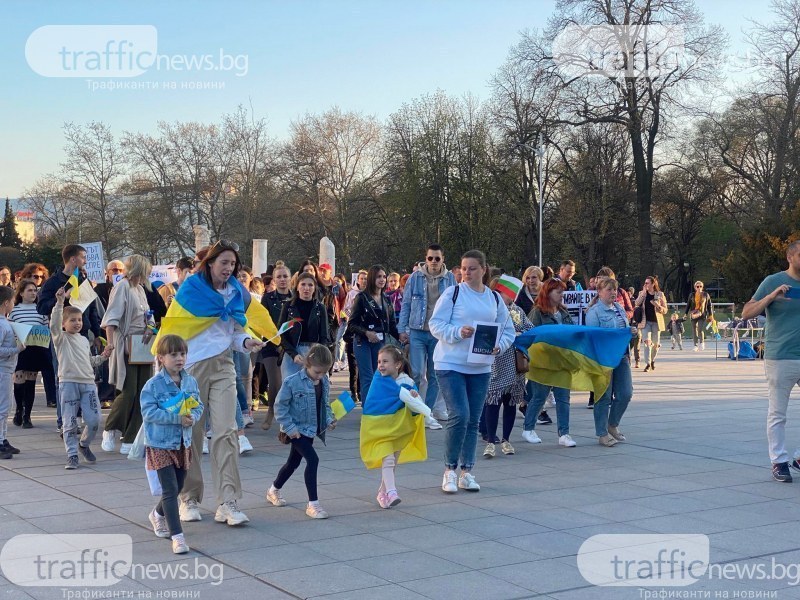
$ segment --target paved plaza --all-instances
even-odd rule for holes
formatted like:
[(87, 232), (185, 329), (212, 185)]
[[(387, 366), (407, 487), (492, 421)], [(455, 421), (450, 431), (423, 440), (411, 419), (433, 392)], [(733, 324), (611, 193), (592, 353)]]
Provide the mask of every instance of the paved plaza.
[[(143, 473), (143, 463), (99, 451), (96, 465), (66, 473), (63, 444), (55, 432), (55, 409), (44, 409), (41, 394), (34, 412), (35, 428), (27, 431), (9, 424), (9, 438), (23, 453), (0, 463), (0, 546), (20, 533), (125, 533), (133, 539), (133, 562), (143, 564), (184, 562), (197, 574), (196, 565), (217, 566), (223, 580), (129, 577), (106, 591), (132, 592), (128, 597), (157, 597), (156, 591), (195, 592), (203, 600), (256, 598), (260, 600), (299, 598), (352, 599), (513, 599), (534, 598), (570, 600), (647, 598), (652, 591), (707, 592), (693, 597), (749, 597), (800, 598), (796, 578), (702, 578), (688, 588), (592, 586), (580, 573), (575, 556), (584, 541), (597, 534), (706, 534), (710, 542), (710, 562), (734, 564), (727, 572), (750, 565), (800, 565), (800, 472), (795, 484), (779, 484), (771, 479), (766, 446), (766, 387), (763, 363), (715, 360), (713, 346), (701, 353), (663, 350), (654, 373), (634, 373), (634, 398), (621, 425), (629, 440), (610, 449), (598, 446), (584, 392), (572, 395), (571, 429), (577, 448), (557, 447), (555, 425), (536, 427), (544, 443), (534, 446), (521, 441), (521, 418), (511, 439), (518, 453), (487, 460), (479, 456), (475, 474), (483, 489), (478, 493), (443, 494), (441, 490), (443, 431), (428, 432), (429, 461), (397, 467), (402, 504), (384, 511), (374, 502), (380, 474), (365, 469), (358, 456), (359, 412), (351, 413), (329, 437), (327, 447), (317, 443), (320, 459), (320, 501), (332, 518), (318, 522), (307, 518), (301, 470), (283, 489), (289, 505), (281, 509), (266, 504), (264, 494), (289, 451), (276, 440), (276, 431), (247, 430), (255, 451), (240, 461), (245, 496), (240, 504), (252, 522), (236, 529), (214, 522), (207, 456), (204, 465), (207, 483), (202, 522), (184, 525), (190, 555), (173, 556), (169, 541), (155, 538), (146, 516), (154, 504)], [(66, 598), (68, 588), (16, 587), (0, 576), (0, 600)], [(787, 433), (791, 448), (800, 443), (800, 405), (790, 406)], [(346, 376), (335, 376), (334, 387), (346, 385)]]

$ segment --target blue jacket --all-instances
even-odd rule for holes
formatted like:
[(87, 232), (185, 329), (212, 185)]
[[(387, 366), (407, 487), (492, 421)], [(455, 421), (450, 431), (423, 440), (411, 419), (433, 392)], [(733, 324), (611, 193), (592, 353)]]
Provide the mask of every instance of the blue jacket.
[[(409, 333), (409, 329), (423, 330), (427, 313), (427, 282), (425, 272), (420, 269), (410, 276), (403, 290), (403, 297), (398, 326), (399, 333)], [(440, 297), (446, 288), (456, 285), (455, 275), (443, 266), (443, 274), (438, 280)]]
[[(276, 399), (274, 408), (276, 420), (284, 432), (290, 436), (297, 432), (306, 437), (314, 438), (317, 434), (317, 424), (316, 395), (313, 381), (309, 378), (305, 368), (284, 380)], [(335, 420), (329, 402), (329, 381), (326, 375), (319, 384), (323, 386), (323, 399), (326, 422), (319, 437), (325, 443), (325, 429)]]
[(181, 374), (181, 384), (180, 388), (174, 383), (166, 370), (162, 368), (158, 373), (146, 382), (140, 394), (140, 402), (147, 447), (164, 449), (179, 450), (182, 440), (185, 447), (191, 447), (192, 427), (182, 427), (181, 423), (182, 417), (160, 407), (182, 391), (189, 395), (193, 395), (200, 404), (190, 412), (196, 424), (200, 419), (204, 408), (200, 398), (199, 388), (196, 380), (184, 370)]
[[(624, 307), (619, 302), (614, 302), (610, 307), (599, 301), (588, 309), (584, 316), (584, 322), (587, 326), (607, 328), (629, 328), (627, 318)], [(619, 326), (620, 317), (625, 325)]]

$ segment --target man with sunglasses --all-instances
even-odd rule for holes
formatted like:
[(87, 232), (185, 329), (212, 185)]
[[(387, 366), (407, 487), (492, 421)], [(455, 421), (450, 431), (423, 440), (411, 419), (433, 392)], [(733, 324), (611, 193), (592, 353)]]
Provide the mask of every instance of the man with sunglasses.
[[(425, 400), (426, 405), (433, 409), (439, 391), (439, 387), (434, 368), (433, 354), (438, 340), (430, 333), (429, 322), (437, 301), (445, 289), (456, 284), (455, 276), (446, 268), (442, 246), (432, 243), (426, 250), (425, 264), (411, 274), (405, 286), (398, 328), (401, 342), (410, 344), (410, 360), (412, 375), (416, 385), (420, 388), (423, 372), (427, 378), (427, 390)], [(427, 417), (425, 426), (431, 429), (439, 429), (443, 427), (432, 417)]]

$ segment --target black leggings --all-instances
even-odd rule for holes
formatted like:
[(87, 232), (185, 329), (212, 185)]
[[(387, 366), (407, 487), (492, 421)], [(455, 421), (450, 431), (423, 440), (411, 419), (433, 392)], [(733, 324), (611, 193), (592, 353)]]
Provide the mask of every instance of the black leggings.
[(179, 516), (178, 497), (184, 483), (187, 471), (184, 469), (177, 468), (174, 464), (157, 470), (157, 474), (162, 488), (162, 494), (161, 499), (155, 508), (158, 515), (165, 516), (169, 527), (171, 536), (177, 535), (183, 533)]
[(496, 435), (499, 419), (500, 407), (503, 406), (503, 434), (502, 441), (508, 441), (514, 426), (516, 416), (517, 406), (511, 404), (511, 396), (505, 393), (501, 398), (499, 404), (485, 404), (484, 411), (487, 431), (486, 432), (486, 439), (493, 443), (499, 443)]
[(291, 439), (291, 450), (287, 461), (280, 470), (273, 484), (276, 488), (281, 489), (295, 471), (299, 466), (304, 457), (306, 461), (306, 466), (304, 474), (305, 483), (307, 490), (309, 501), (313, 502), (318, 500), (317, 491), (317, 472), (319, 460), (316, 452), (313, 448), (313, 438), (306, 437), (301, 435), (299, 438)]

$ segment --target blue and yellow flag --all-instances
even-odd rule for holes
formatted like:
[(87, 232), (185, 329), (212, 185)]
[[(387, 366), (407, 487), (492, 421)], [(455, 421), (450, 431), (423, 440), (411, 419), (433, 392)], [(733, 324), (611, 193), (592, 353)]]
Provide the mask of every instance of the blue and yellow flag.
[(624, 328), (614, 329), (584, 326), (542, 325), (534, 328), (518, 336), (515, 341), (515, 346), (529, 355), (530, 363), (527, 378), (540, 384), (579, 391), (594, 391), (597, 400), (605, 393), (609, 385), (613, 369), (619, 365), (627, 350), (631, 337), (630, 329)]
[(276, 328), (268, 311), (262, 304), (254, 300), (235, 278), (229, 279), (228, 283), (234, 290), (233, 298), (226, 304), (222, 295), (215, 291), (202, 275), (194, 274), (186, 279), (180, 287), (165, 316), (162, 320), (158, 336), (174, 334), (188, 340), (204, 331), (219, 319), (225, 320), (232, 319), (242, 326), (245, 331), (256, 338), (276, 338), (275, 344), (280, 343)]
[(72, 274), (68, 279), (68, 284), (71, 285), (70, 294), (71, 299), (76, 299), (80, 297), (79, 287), (79, 270), (76, 268)]
[(337, 421), (344, 417), (355, 407), (355, 403), (352, 398), (349, 392), (345, 390), (346, 391), (341, 392), (338, 397), (330, 402), (331, 409)]
[(160, 404), (160, 408), (172, 413), (184, 416), (191, 414), (191, 410), (199, 406), (199, 402), (193, 395), (189, 395), (183, 391), (179, 391), (176, 395)]
[[(376, 372), (373, 378), (366, 401), (364, 401), (360, 432), (360, 451), (362, 460), (369, 469), (380, 468), (384, 457), (399, 451), (399, 463), (427, 460), (427, 450), (423, 415), (411, 413), (399, 396), (401, 387), (393, 378)], [(404, 385), (408, 390), (413, 388)]]

